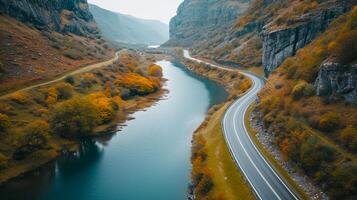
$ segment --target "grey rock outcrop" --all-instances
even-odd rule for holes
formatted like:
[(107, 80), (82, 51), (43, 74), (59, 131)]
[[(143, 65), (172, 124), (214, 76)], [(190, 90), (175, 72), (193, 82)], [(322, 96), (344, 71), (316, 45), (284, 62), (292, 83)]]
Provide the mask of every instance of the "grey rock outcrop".
[(94, 20), (88, 8), (87, 0), (0, 0), (0, 14), (4, 14), (17, 19), (25, 23), (31, 24), (41, 30), (55, 31), (65, 33), (73, 33), (79, 35), (95, 34), (99, 32), (97, 28)]
[(339, 95), (344, 97), (345, 101), (352, 103), (357, 103), (357, 64), (351, 65), (342, 65), (339, 63), (331, 61), (325, 61), (320, 67), (319, 73), (317, 78), (315, 82), (316, 94), (320, 96)]
[(351, 1), (345, 0), (340, 1), (328, 1), (321, 5), (319, 10), (301, 16), (289, 26), (285, 28), (277, 30), (269, 27), (272, 24), (267, 24), (261, 34), (263, 41), (263, 56), (262, 60), (265, 73), (268, 75), (278, 67), (287, 57), (295, 55), (298, 49), (303, 48), (321, 33), (326, 30), (328, 26), (334, 19), (343, 14), (352, 8), (350, 4)]
[(168, 46), (192, 46), (196, 42), (200, 42), (206, 39), (211, 39), (211, 33), (219, 31), (225, 31), (223, 27), (230, 27), (240, 14), (246, 10), (249, 4), (250, 0), (186, 0), (178, 7), (177, 14), (170, 22), (170, 40), (165, 44)]

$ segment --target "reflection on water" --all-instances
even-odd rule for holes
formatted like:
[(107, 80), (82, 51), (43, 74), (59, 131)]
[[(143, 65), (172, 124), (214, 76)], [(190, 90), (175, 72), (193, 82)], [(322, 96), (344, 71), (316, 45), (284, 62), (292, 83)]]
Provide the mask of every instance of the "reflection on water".
[(199, 77), (184, 69), (179, 64), (164, 61), (157, 63), (163, 67), (164, 77), (168, 79), (165, 87), (170, 91), (165, 99), (144, 111), (135, 112), (132, 116), (136, 119), (127, 122), (119, 133), (94, 140), (84, 140), (78, 153), (66, 153), (61, 158), (22, 178), (13, 181), (0, 189), (1, 199), (42, 199), (61, 200), (65, 199), (86, 200), (95, 200), (99, 199), (114, 200), (120, 199), (125, 200), (181, 200), (186, 197), (188, 184), (190, 180), (190, 152), (192, 133), (203, 120), (209, 107), (213, 104), (223, 102), (227, 96), (222, 87), (210, 81)]
[[(25, 178), (17, 178), (4, 186), (0, 188), (1, 199), (10, 199), (8, 200), (17, 199), (36, 199), (40, 198), (41, 194), (46, 193), (46, 191), (49, 191), (57, 176), (63, 179), (69, 179), (73, 178), (73, 175), (79, 172), (91, 167), (92, 164), (99, 161), (104, 152), (103, 145), (96, 141), (91, 139), (89, 139), (81, 142), (80, 148), (78, 152), (72, 153), (67, 152), (62, 154), (64, 155), (54, 162), (49, 163), (36, 170), (25, 175)], [(105, 138), (101, 138), (102, 143), (106, 142)], [(27, 192), (20, 192), (25, 191)]]

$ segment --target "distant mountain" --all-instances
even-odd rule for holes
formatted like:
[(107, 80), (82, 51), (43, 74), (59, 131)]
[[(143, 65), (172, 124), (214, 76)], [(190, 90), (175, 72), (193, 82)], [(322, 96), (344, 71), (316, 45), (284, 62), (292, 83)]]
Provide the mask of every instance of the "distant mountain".
[(115, 42), (121, 43), (138, 44), (161, 44), (165, 42), (169, 39), (169, 30), (168, 25), (156, 20), (149, 20), (137, 18), (132, 16), (110, 11), (99, 7), (95, 5), (90, 5), (89, 9), (93, 15), (95, 20), (101, 31), (103, 36), (108, 40)]

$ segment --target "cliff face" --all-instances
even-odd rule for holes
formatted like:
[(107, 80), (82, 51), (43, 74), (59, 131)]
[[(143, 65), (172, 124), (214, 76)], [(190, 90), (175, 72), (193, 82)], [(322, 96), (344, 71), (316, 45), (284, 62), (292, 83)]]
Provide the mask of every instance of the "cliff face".
[(79, 35), (85, 35), (98, 33), (98, 30), (93, 19), (93, 17), (89, 11), (88, 7), (87, 0), (15, 0), (0, 0), (0, 14), (6, 14), (22, 22), (31, 24), (41, 30), (53, 30), (57, 32), (68, 33), (73, 33)]
[(344, 66), (340, 63), (329, 61), (325, 61), (320, 67), (319, 73), (315, 83), (316, 93), (317, 95), (322, 96), (337, 95), (341, 96), (348, 102), (353, 103), (357, 103), (357, 64), (350, 66)]
[(230, 27), (240, 14), (246, 10), (250, 0), (186, 0), (178, 7), (177, 14), (170, 22), (170, 39), (166, 45), (175, 46), (190, 46), (197, 42), (210, 38), (212, 32), (223, 31), (225, 27)]
[(297, 50), (305, 46), (309, 43), (327, 28), (330, 23), (339, 16), (351, 9), (351, 6), (345, 1), (333, 2), (335, 1), (329, 1), (322, 5), (321, 4), (319, 9), (310, 13), (300, 16), (292, 22), (290, 26), (277, 29), (273, 27), (276, 24), (267, 24), (261, 34), (263, 42), (263, 53), (262, 60), (265, 73), (268, 75), (280, 65), (281, 65), (286, 58), (290, 56), (294, 56)]

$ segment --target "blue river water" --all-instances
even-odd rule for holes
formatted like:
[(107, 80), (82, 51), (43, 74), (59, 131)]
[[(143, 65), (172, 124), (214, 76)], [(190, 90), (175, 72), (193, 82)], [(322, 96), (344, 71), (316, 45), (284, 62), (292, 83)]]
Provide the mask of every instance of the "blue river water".
[(81, 200), (96, 200), (100, 199), (113, 200), (181, 200), (186, 198), (188, 186), (190, 179), (190, 157), (192, 134), (203, 120), (210, 106), (223, 101), (227, 98), (227, 94), (221, 86), (209, 80), (197, 76), (186, 70), (183, 66), (167, 61), (161, 61), (157, 63), (163, 67), (164, 77), (168, 80), (165, 86), (169, 91), (165, 98), (143, 111), (132, 114), (134, 120), (128, 121), (122, 129), (111, 136), (99, 139), (83, 141), (80, 150), (77, 154), (65, 155), (56, 161), (42, 168), (19, 179), (14, 180), (0, 189), (1, 199), (27, 199), (60, 200), (68, 199)]

